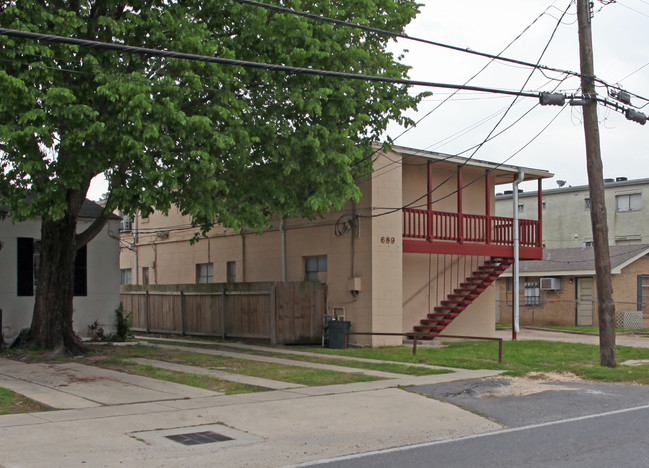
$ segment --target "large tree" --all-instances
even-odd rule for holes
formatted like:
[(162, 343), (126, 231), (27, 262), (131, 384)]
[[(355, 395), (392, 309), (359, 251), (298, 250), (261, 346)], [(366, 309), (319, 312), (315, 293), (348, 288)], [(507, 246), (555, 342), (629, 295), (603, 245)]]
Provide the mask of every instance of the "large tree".
[[(78, 352), (83, 349), (72, 329), (73, 265), (76, 251), (99, 232), (113, 209), (146, 214), (155, 209), (165, 212), (173, 204), (205, 229), (215, 222), (231, 227), (264, 225), (272, 215), (312, 217), (360, 195), (353, 178), (371, 169), (371, 142), (380, 137), (390, 119), (405, 123), (404, 111), (415, 106), (420, 98), (409, 95), (405, 86), (222, 65), (12, 37), (0, 35), (0, 195), (14, 221), (37, 217), (42, 220), (41, 255), (30, 341), (56, 351)], [(386, 50), (387, 38), (380, 35), (225, 0), (15, 0), (1, 2), (0, 27), (11, 29), (201, 55), (397, 78), (406, 78), (407, 67)], [(418, 11), (413, 0), (356, 0), (334, 1), (281, 0), (282, 6), (401, 33)], [(78, 213), (93, 178), (101, 173), (108, 179), (109, 194), (105, 212), (86, 232), (77, 232)]]

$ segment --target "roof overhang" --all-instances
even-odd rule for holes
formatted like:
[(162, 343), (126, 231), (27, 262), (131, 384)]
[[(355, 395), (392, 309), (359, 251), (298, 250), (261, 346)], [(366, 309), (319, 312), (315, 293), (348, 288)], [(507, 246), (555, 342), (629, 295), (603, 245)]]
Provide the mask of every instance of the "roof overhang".
[[(503, 164), (451, 155), (441, 153), (398, 146), (392, 146), (390, 151), (400, 154), (404, 157), (420, 158), (457, 166), (466, 166), (478, 168), (491, 171), (491, 179), (495, 185), (512, 183), (517, 179), (520, 173), (524, 173), (524, 181), (554, 178), (554, 174), (546, 170)], [(376, 149), (381, 148), (377, 144)]]

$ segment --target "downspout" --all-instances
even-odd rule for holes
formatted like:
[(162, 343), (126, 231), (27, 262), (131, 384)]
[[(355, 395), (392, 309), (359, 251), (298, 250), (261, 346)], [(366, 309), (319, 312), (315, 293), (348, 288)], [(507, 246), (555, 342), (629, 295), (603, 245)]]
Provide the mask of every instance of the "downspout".
[(287, 276), (286, 253), (286, 234), (284, 217), (281, 217), (280, 222), (281, 246), (281, 267), (282, 271), (281, 272), (282, 282), (287, 282)]
[(516, 341), (516, 335), (519, 331), (520, 299), (520, 269), (519, 262), (520, 258), (519, 251), (520, 244), (519, 233), (518, 190), (518, 185), (524, 180), (525, 174), (522, 170), (513, 184), (513, 253), (514, 257), (513, 282), (513, 314), (512, 335), (512, 339)]
[(134, 216), (134, 241), (133, 245), (134, 265), (134, 284), (139, 284), (138, 279), (139, 279), (138, 270), (138, 212)]

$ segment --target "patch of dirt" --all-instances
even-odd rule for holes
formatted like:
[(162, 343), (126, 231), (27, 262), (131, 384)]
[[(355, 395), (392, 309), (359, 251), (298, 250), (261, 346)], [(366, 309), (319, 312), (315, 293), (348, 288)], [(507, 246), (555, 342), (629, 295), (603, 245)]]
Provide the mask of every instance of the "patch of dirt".
[(575, 389), (568, 387), (556, 385), (552, 385), (553, 382), (571, 382), (584, 381), (576, 375), (570, 373), (550, 372), (534, 372), (522, 377), (499, 377), (499, 380), (504, 380), (505, 384), (492, 389), (490, 392), (482, 394), (480, 398), (496, 398), (512, 396), (523, 396), (553, 390), (569, 391)]

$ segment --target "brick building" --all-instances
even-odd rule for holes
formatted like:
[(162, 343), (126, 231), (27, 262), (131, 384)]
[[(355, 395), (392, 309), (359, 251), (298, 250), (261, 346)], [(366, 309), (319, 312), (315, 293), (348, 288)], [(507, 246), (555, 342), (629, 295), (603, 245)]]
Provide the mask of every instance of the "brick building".
[[(522, 261), (520, 265), (520, 326), (597, 326), (597, 294), (595, 283), (594, 247), (583, 248), (545, 249), (542, 260), (532, 261)], [(610, 246), (613, 292), (613, 299), (615, 303), (619, 328), (638, 328), (649, 325), (649, 245), (643, 244)], [(507, 270), (497, 282), (498, 291), (497, 308), (498, 323), (510, 325), (512, 318), (512, 272)]]

